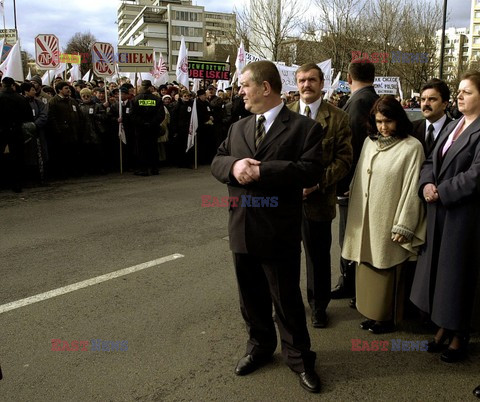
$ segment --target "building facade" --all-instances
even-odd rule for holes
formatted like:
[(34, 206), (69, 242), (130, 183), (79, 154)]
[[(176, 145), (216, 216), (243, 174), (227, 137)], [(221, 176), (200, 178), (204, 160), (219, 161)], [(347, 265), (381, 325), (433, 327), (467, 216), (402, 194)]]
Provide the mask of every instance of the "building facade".
[[(169, 75), (174, 79), (182, 35), (184, 36), (188, 52), (189, 59), (196, 60), (206, 59), (206, 43), (225, 44), (228, 33), (235, 30), (235, 14), (218, 13), (205, 11), (204, 7), (193, 5), (191, 0), (172, 0), (168, 1), (156, 0), (122, 0), (117, 11), (119, 46), (126, 45), (153, 47), (156, 54), (161, 53), (169, 68)], [(215, 52), (211, 56), (215, 57)]]

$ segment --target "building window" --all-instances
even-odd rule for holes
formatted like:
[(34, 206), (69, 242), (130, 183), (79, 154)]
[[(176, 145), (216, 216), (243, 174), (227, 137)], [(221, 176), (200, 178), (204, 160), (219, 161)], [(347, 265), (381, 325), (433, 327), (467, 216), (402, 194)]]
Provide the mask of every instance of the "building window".
[[(202, 43), (194, 42), (187, 42), (186, 40), (185, 44), (189, 52), (190, 51), (203, 51), (203, 45)], [(174, 51), (175, 50), (179, 50), (180, 48), (181, 42), (174, 41), (172, 45)]]
[(475, 16), (474, 17), (475, 19), (479, 19), (480, 17), (480, 11), (475, 11)]
[(202, 16), (200, 13), (181, 11), (175, 11), (175, 20), (197, 22), (202, 21)]

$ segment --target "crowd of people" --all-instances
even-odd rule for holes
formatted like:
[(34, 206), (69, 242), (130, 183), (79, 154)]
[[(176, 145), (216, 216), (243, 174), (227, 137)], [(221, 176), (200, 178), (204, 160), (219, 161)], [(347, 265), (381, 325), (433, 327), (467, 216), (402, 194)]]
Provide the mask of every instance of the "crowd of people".
[[(412, 123), (407, 116), (404, 104), (392, 96), (378, 96), (374, 91), (375, 66), (367, 60), (357, 60), (349, 65), (347, 79), (352, 95), (336, 94), (328, 102), (324, 100), (324, 74), (314, 62), (300, 66), (296, 73), (298, 91), (281, 95), (281, 81), (274, 63), (264, 61), (252, 63), (243, 68), (239, 93), (232, 93), (232, 87), (220, 92), (211, 83), (195, 92), (171, 83), (155, 88), (150, 81), (143, 81), (138, 91), (126, 79), (106, 86), (102, 81), (54, 82), (54, 89), (41, 85), (40, 76), (20, 84), (5, 76), (0, 94), (0, 159), (4, 180), (17, 192), (30, 172), (41, 182), (50, 178), (95, 174), (116, 170), (119, 162), (119, 133), (124, 133), (126, 141), (122, 146), (123, 168), (140, 176), (157, 175), (162, 163), (191, 168), (194, 162), (193, 148), (187, 152), (190, 118), (196, 97), (198, 162), (212, 165), (212, 174), (227, 186), (233, 200), (245, 195), (278, 198), (278, 208), (230, 208), (229, 236), (240, 294), (241, 311), (248, 328), (247, 353), (239, 360), (234, 373), (244, 376), (269, 362), (278, 342), (271, 313), (273, 303), (286, 362), (299, 377), (301, 386), (311, 392), (319, 392), (321, 383), (314, 369), (315, 355), (311, 348), (299, 283), (301, 241), (305, 250), (307, 273), (307, 294), (313, 328), (328, 328), (328, 305), (331, 299), (351, 299), (349, 304), (365, 317), (359, 327), (377, 335), (396, 331), (402, 320), (408, 298), (438, 330), (428, 345), (428, 352), (439, 353), (443, 362), (455, 363), (467, 358), (470, 331), (480, 326), (480, 72), (468, 72), (461, 78), (454, 110), (446, 82), (433, 78), (421, 88), (418, 106), (424, 118)], [(337, 286), (331, 291), (331, 226), (338, 207), (342, 273)]]
[[(439, 353), (442, 361), (455, 364), (467, 358), (470, 332), (479, 328), (480, 306), (480, 108), (480, 71), (463, 74), (458, 91), (457, 102), (459, 115), (453, 120), (447, 113), (450, 102), (450, 92), (445, 82), (433, 78), (422, 87), (419, 106), (425, 119), (411, 123), (400, 101), (393, 96), (378, 96), (374, 91), (375, 66), (366, 59), (350, 63), (347, 78), (352, 93), (341, 109), (323, 100), (324, 73), (313, 62), (300, 66), (296, 73), (298, 92), (293, 94), (293, 102), (286, 106), (287, 99), (281, 95), (278, 72), (272, 63), (264, 61), (249, 64), (243, 69), (240, 93), (251, 116), (234, 124), (212, 163), (212, 173), (221, 182), (227, 184), (230, 196), (278, 197), (278, 209), (229, 207), (229, 235), (240, 296), (241, 311), (248, 333), (246, 352), (234, 368), (237, 375), (247, 375), (270, 362), (277, 343), (272, 314), (273, 303), (284, 357), (287, 364), (298, 376), (302, 387), (310, 392), (319, 392), (321, 387), (314, 365), (315, 355), (311, 347), (299, 285), (300, 245), (302, 240), (306, 259), (307, 294), (313, 328), (326, 328), (329, 324), (328, 305), (331, 299), (353, 298), (348, 304), (364, 316), (359, 327), (376, 335), (398, 331), (409, 298), (416, 308), (420, 322), (437, 326), (437, 332), (427, 346), (429, 353)], [(340, 210), (341, 277), (336, 287), (331, 291), (331, 225), (336, 212), (335, 200)]]
[(216, 87), (209, 84), (195, 93), (175, 83), (155, 87), (147, 79), (136, 89), (126, 77), (106, 84), (102, 80), (87, 82), (80, 80), (72, 84), (57, 77), (51, 86), (42, 85), (40, 76), (33, 76), (31, 80), (19, 83), (7, 77), (3, 78), (1, 95), (7, 104), (11, 99), (18, 104), (29, 105), (31, 110), (21, 115), (12, 112), (7, 108), (0, 111), (2, 118), (0, 145), (0, 188), (9, 187), (18, 193), (26, 181), (42, 183), (52, 179), (60, 179), (88, 174), (101, 174), (120, 170), (119, 124), (122, 123), (122, 134), (125, 140), (122, 146), (122, 170), (142, 176), (157, 175), (161, 166), (168, 165), (191, 168), (194, 164), (193, 149), (187, 153), (187, 143), (194, 96), (197, 101), (198, 126), (197, 135), (199, 164), (209, 164), (232, 123), (248, 114), (240, 97), (232, 95), (232, 87), (217, 91)]

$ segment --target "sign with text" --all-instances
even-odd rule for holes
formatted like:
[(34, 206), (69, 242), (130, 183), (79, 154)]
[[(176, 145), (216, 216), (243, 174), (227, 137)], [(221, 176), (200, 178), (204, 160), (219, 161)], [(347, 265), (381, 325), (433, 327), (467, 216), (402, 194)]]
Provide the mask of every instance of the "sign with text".
[(35, 41), (36, 64), (42, 69), (55, 69), (59, 64), (59, 42), (58, 38), (54, 35), (50, 34), (41, 34), (36, 36)]
[(80, 64), (81, 64), (81, 55), (75, 54), (60, 54), (59, 59), (61, 63)]
[(153, 47), (129, 46), (118, 46), (118, 64), (120, 71), (128, 72), (132, 72), (136, 71), (141, 72), (150, 72), (154, 67), (154, 52)]
[(378, 95), (396, 95), (400, 93), (400, 84), (399, 77), (375, 77), (374, 86), (375, 90)]
[(18, 34), (16, 29), (0, 29), (0, 38), (4, 38), (6, 43), (16, 43), (18, 39)]
[(92, 64), (93, 72), (98, 76), (102, 76), (107, 77), (113, 75), (115, 70), (114, 63), (115, 54), (114, 53), (114, 49), (112, 45), (108, 43), (100, 42), (95, 42), (92, 46)]
[(216, 80), (221, 80), (230, 81), (230, 63), (225, 62), (207, 61), (193, 60), (189, 60), (188, 64), (189, 72), (189, 78), (205, 79)]

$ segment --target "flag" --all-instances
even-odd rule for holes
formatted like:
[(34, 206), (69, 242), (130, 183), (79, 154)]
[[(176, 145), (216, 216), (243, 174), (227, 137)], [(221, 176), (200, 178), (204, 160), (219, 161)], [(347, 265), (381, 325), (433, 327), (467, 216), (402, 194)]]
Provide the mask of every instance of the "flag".
[(200, 83), (201, 79), (198, 78), (194, 78), (193, 81), (193, 87), (192, 91), (196, 93), (200, 88)]
[(89, 79), (91, 74), (91, 70), (88, 70), (87, 72), (82, 78), (83, 81), (89, 82)]
[(18, 41), (13, 47), (5, 60), (0, 66), (0, 71), (2, 71), (4, 77), (10, 77), (17, 81), (22, 82), (24, 81), (24, 77), (19, 43)]
[(197, 99), (195, 98), (193, 103), (189, 129), (187, 147), (186, 152), (188, 152), (190, 148), (194, 146), (195, 139), (198, 126), (198, 122), (197, 107), (196, 105)]
[(176, 69), (176, 75), (178, 83), (184, 85), (189, 90), (189, 81), (188, 77), (189, 73), (188, 68), (188, 51), (186, 47), (185, 42), (184, 36), (181, 37), (181, 42)]
[(70, 81), (72, 82), (77, 81), (81, 79), (81, 75), (80, 66), (79, 64), (73, 64), (72, 67), (68, 72), (70, 75)]
[(325, 94), (324, 99), (328, 100), (331, 97), (335, 90), (337, 90), (339, 86), (340, 81), (341, 71), (339, 71), (337, 75), (330, 88), (330, 89), (327, 90)]
[(29, 67), (28, 73), (26, 77), (26, 80), (29, 81), (30, 81), (32, 77), (31, 74), (31, 70)]
[(154, 76), (153, 84), (156, 86), (159, 86), (168, 82), (168, 69), (167, 65), (164, 60), (161, 51), (160, 53), (158, 62), (154, 61), (154, 67), (152, 71), (152, 75)]
[(243, 43), (243, 39), (240, 44), (240, 46), (237, 53), (237, 57), (235, 62), (236, 72), (238, 80), (238, 85), (240, 88), (241, 72), (242, 70), (245, 66), (245, 52)]
[(42, 77), (42, 85), (50, 85), (51, 83), (50, 74), (50, 70), (46, 70), (46, 71)]
[[(219, 80), (218, 82), (217, 91), (221, 89), (221, 90), (225, 90), (228, 86), (229, 88), (229, 81), (225, 80)], [(226, 60), (226, 63), (229, 63), (229, 60), (230, 56), (228, 56)]]
[(59, 64), (54, 70), (54, 75), (55, 79), (57, 77), (63, 78), (63, 75), (66, 70), (66, 63), (59, 63)]

